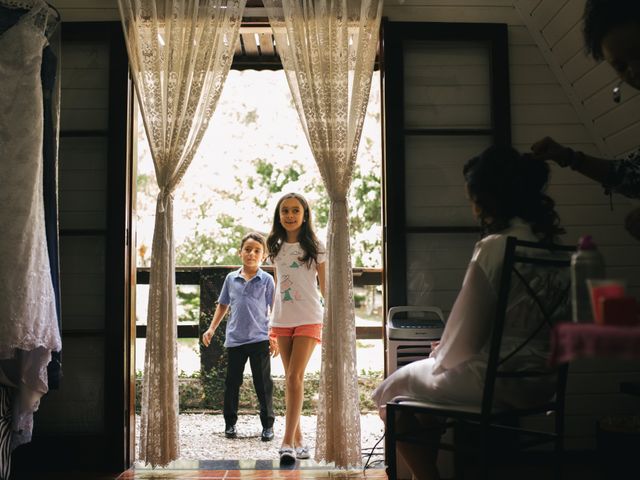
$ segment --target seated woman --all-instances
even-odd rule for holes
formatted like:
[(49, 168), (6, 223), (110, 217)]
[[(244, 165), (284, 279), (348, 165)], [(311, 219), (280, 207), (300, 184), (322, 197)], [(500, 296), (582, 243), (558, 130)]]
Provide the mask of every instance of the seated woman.
[[(459, 294), (453, 306), (440, 342), (427, 359), (411, 363), (393, 373), (372, 394), (384, 421), (386, 403), (398, 396), (407, 396), (430, 402), (464, 405), (480, 405), (482, 398), (492, 323), (495, 316), (501, 271), (507, 236), (514, 236), (521, 240), (553, 243), (562, 232), (552, 199), (544, 193), (550, 175), (547, 165), (509, 147), (493, 146), (468, 161), (463, 170), (472, 210), (482, 227), (483, 237), (476, 245)], [(509, 295), (503, 338), (503, 349), (520, 344), (540, 323), (540, 314), (522, 282), (513, 282)], [(423, 417), (404, 418), (400, 415), (398, 427), (401, 431), (404, 425), (434, 425), (428, 447), (398, 442), (398, 451), (417, 479), (439, 479), (435, 462), (441, 429), (437, 427), (438, 419)], [(496, 400), (499, 404), (519, 407), (549, 399), (553, 392), (553, 385), (546, 379), (534, 383), (497, 385)], [(509, 370), (545, 367), (549, 335), (540, 335), (543, 339), (533, 343), (507, 361)], [(551, 302), (551, 298), (564, 294), (569, 283), (568, 274), (559, 272), (557, 277), (534, 281), (535, 289)], [(535, 271), (530, 270), (521, 272), (529, 282), (536, 276)]]

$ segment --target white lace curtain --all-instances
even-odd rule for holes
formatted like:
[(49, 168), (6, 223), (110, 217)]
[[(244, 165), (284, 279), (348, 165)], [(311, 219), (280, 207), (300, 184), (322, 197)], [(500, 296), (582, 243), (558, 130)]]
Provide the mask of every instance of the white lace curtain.
[(378, 40), (383, 0), (263, 0), (276, 39), (276, 48), (280, 55), (299, 116), (331, 201), (328, 237), (328, 263), (325, 316), (323, 331), (321, 381), (317, 427), (316, 460), (333, 461), (339, 468), (361, 465), (359, 401), (357, 379), (355, 321), (353, 302), (353, 283), (351, 267), (347, 197), (367, 106)]
[(154, 466), (165, 465), (179, 457), (178, 425), (177, 338), (174, 243), (173, 232), (173, 193), (192, 160), (213, 113), (232, 62), (246, 0), (118, 0), (127, 46), (131, 71), (153, 160), (160, 193), (157, 201), (151, 263), (140, 434), (140, 459)]

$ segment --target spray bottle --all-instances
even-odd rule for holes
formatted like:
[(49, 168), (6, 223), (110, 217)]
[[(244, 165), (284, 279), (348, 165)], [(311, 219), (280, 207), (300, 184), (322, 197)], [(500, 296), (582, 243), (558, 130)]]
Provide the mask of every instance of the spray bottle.
[(604, 278), (605, 272), (604, 260), (595, 243), (590, 235), (585, 235), (579, 239), (577, 252), (572, 255), (571, 262), (571, 291), (572, 319), (574, 323), (593, 322), (593, 315), (591, 307), (590, 294), (587, 284), (587, 278), (600, 279)]

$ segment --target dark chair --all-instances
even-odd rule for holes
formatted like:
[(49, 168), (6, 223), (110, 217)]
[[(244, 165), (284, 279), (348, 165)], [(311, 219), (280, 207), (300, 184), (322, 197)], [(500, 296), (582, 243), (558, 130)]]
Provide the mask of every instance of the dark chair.
[[(555, 478), (561, 478), (562, 466), (564, 423), (564, 400), (568, 365), (549, 366), (541, 371), (509, 371), (507, 361), (541, 335), (549, 335), (548, 328), (561, 317), (561, 321), (570, 318), (568, 283), (563, 284), (562, 288), (552, 289), (553, 294), (541, 299), (534, 286), (529, 285), (521, 272), (531, 267), (542, 275), (548, 272), (551, 276), (564, 268), (569, 279), (570, 255), (574, 248), (555, 245), (551, 246), (517, 240), (513, 237), (508, 237), (506, 246), (495, 320), (491, 336), (490, 350), (481, 405), (473, 406), (456, 406), (423, 402), (416, 399), (395, 399), (387, 404), (386, 435), (386, 452), (388, 479), (393, 480), (397, 479), (396, 441), (419, 443), (424, 442), (425, 436), (421, 431), (397, 432), (396, 420), (401, 413), (416, 413), (432, 415), (445, 419), (444, 429), (454, 428), (454, 441), (447, 443), (441, 440), (438, 449), (454, 451), (456, 478), (462, 478), (465, 465), (478, 464), (485, 479), (489, 477), (489, 468), (492, 464), (505, 462), (506, 458), (523, 460), (521, 453), (543, 444), (552, 444), (555, 467)], [(503, 330), (510, 291), (515, 282), (521, 282), (541, 312), (542, 321), (520, 345), (507, 352), (502, 351)], [(496, 384), (509, 379), (538, 378), (542, 376), (555, 376), (555, 394), (553, 398), (539, 405), (527, 408), (501, 408), (496, 400)], [(541, 431), (525, 428), (519, 424), (523, 418), (542, 414), (555, 414), (553, 431)]]

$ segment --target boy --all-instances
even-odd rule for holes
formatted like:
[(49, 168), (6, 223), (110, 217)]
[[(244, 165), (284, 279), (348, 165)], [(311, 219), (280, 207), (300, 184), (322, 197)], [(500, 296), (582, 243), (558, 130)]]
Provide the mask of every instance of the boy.
[(202, 337), (203, 344), (208, 347), (217, 327), (229, 309), (231, 310), (226, 329), (226, 336), (224, 345), (227, 349), (228, 363), (225, 384), (224, 401), (225, 435), (228, 439), (237, 437), (236, 427), (240, 385), (243, 381), (243, 371), (248, 358), (250, 363), (255, 391), (260, 404), (260, 418), (263, 427), (261, 437), (262, 441), (271, 441), (274, 436), (273, 430), (274, 416), (272, 401), (273, 384), (270, 368), (270, 354), (278, 355), (277, 346), (269, 337), (269, 312), (273, 303), (274, 283), (272, 276), (260, 269), (260, 265), (266, 256), (266, 241), (260, 233), (250, 232), (242, 238), (240, 249), (242, 267), (236, 271), (229, 273), (225, 279), (211, 324)]

